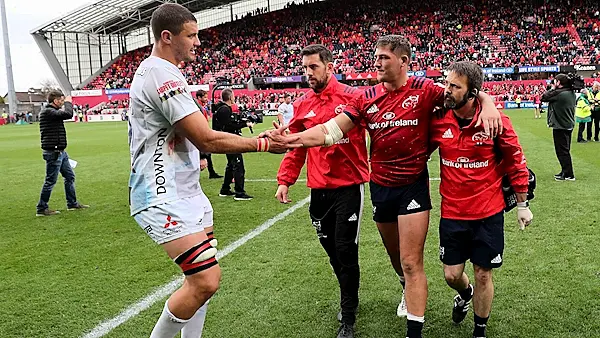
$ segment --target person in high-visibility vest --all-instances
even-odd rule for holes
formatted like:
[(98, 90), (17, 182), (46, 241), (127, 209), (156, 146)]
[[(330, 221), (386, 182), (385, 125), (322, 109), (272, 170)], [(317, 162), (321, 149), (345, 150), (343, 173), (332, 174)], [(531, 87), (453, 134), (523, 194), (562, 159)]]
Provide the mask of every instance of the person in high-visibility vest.
[(575, 113), (576, 122), (579, 124), (578, 130), (578, 134), (577, 143), (585, 143), (588, 141), (583, 138), (583, 133), (587, 124), (588, 134), (588, 139), (591, 138), (592, 119), (591, 116), (591, 108), (590, 103), (588, 99), (588, 92), (586, 89), (582, 89), (579, 98), (577, 99), (577, 103)]

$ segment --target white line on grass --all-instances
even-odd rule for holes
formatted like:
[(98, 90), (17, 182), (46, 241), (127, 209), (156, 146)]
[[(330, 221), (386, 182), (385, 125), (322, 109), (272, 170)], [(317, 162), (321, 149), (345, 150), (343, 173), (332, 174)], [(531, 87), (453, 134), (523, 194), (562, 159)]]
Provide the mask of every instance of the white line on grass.
[[(114, 329), (136, 316), (141, 312), (147, 309), (156, 303), (167, 297), (179, 288), (183, 281), (183, 276), (178, 276), (170, 282), (160, 287), (155, 291), (137, 302), (131, 305), (113, 318), (101, 323), (82, 337), (87, 338), (94, 338), (103, 337)], [(218, 252), (217, 259), (221, 259), (263, 232), (279, 221), (282, 220), (309, 202), (310, 197), (307, 197), (281, 213), (270, 219)]]

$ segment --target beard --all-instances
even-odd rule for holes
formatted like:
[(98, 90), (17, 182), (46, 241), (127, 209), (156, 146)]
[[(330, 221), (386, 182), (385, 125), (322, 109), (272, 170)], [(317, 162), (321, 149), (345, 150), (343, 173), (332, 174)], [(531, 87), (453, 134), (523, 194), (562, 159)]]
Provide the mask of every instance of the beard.
[(327, 77), (324, 77), (320, 79), (316, 78), (313, 78), (314, 82), (315, 81), (314, 85), (310, 85), (309, 83), (310, 86), (314, 91), (319, 92), (323, 90), (326, 86), (327, 82)]
[(456, 110), (461, 108), (467, 104), (468, 100), (468, 96), (466, 95), (463, 96), (462, 100), (458, 101), (454, 97), (450, 95), (446, 95), (444, 101), (444, 107), (448, 109), (452, 109)]

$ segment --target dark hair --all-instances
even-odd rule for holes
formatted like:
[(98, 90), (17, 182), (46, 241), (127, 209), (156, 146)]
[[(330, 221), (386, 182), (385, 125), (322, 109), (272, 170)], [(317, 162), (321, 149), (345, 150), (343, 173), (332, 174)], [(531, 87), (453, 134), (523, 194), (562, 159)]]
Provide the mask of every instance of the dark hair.
[(565, 87), (569, 85), (569, 79), (567, 75), (565, 74), (559, 74), (554, 78), (559, 81), (562, 86)]
[(463, 61), (453, 63), (449, 66), (447, 70), (454, 72), (461, 76), (466, 76), (468, 83), (468, 90), (470, 94), (474, 89), (478, 92), (481, 89), (483, 81), (483, 72), (480, 66), (473, 62)]
[(408, 56), (410, 60), (412, 53), (412, 48), (411, 44), (407, 38), (403, 36), (399, 35), (386, 35), (379, 38), (376, 43), (376, 47), (388, 47), (393, 53), (400, 54), (404, 54)]
[(207, 93), (207, 92), (201, 89), (196, 92), (196, 97), (199, 98), (203, 97), (208, 94)]
[(284, 96), (284, 98), (291, 98), (291, 95), (288, 93), (287, 92)]
[(59, 98), (66, 96), (60, 90), (56, 89), (49, 91), (47, 98), (49, 104), (50, 103), (54, 103), (52, 102), (56, 99), (61, 99)]
[(225, 88), (221, 93), (221, 97), (222, 101), (226, 102), (230, 100), (232, 98), (233, 94), (233, 90), (229, 88)]
[(314, 44), (312, 45), (306, 46), (305, 48), (301, 50), (300, 55), (303, 56), (307, 56), (311, 55), (318, 54), (321, 62), (325, 64), (333, 62), (333, 56), (330, 50), (325, 47), (324, 45), (320, 44)]
[(197, 20), (193, 14), (186, 8), (181, 5), (173, 3), (166, 3), (161, 5), (153, 12), (150, 23), (156, 41), (161, 40), (161, 31), (167, 30), (171, 32), (172, 34), (177, 35), (183, 30), (183, 25), (188, 22), (197, 22)]

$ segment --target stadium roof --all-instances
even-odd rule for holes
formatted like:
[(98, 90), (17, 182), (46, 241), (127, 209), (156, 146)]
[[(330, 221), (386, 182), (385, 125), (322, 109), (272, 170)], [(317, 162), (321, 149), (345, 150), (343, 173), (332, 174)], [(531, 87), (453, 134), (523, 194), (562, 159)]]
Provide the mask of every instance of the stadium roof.
[(176, 2), (186, 7), (193, 13), (212, 8), (230, 4), (240, 0), (98, 0), (80, 7), (62, 16), (31, 31), (32, 34), (48, 32), (110, 34), (126, 33), (133, 30), (149, 26), (151, 16), (153, 11), (159, 6), (164, 3), (171, 2)]

